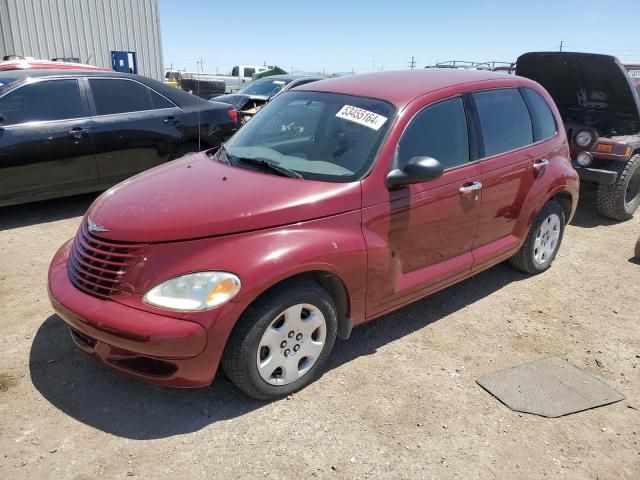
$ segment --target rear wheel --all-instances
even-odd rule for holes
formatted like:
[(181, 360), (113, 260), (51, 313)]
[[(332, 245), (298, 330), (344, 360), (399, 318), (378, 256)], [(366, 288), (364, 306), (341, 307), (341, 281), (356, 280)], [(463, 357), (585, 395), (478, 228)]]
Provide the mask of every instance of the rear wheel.
[(640, 260), (640, 237), (637, 241), (635, 248), (635, 258), (639, 260)]
[(565, 218), (564, 211), (560, 205), (555, 201), (550, 201), (541, 210), (531, 228), (523, 245), (516, 255), (511, 258), (510, 262), (512, 266), (527, 273), (534, 274), (540, 273), (548, 269), (554, 260), (561, 243), (563, 236), (565, 224)]
[(280, 398), (298, 390), (312, 382), (320, 375), (333, 347), (337, 331), (336, 307), (329, 293), (314, 282), (289, 282), (275, 288), (252, 304), (242, 316), (228, 341), (222, 361), (223, 368), (228, 377), (244, 392), (254, 398), (265, 400)]
[(640, 204), (640, 154), (636, 154), (628, 162), (613, 162), (613, 167), (618, 173), (618, 180), (612, 185), (599, 185), (597, 193), (597, 207), (600, 214), (605, 217), (616, 220), (623, 221), (631, 219)]

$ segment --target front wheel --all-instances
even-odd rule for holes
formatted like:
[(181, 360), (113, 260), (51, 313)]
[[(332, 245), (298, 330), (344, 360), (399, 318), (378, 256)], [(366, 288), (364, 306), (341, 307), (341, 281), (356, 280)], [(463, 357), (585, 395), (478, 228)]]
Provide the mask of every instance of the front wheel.
[(243, 392), (256, 399), (269, 400), (283, 397), (300, 389), (312, 382), (320, 375), (333, 347), (337, 332), (337, 317), (335, 304), (326, 290), (312, 282), (288, 282), (275, 288), (252, 304), (241, 317), (230, 337), (222, 359), (222, 365), (226, 374)]
[(549, 268), (554, 260), (561, 243), (563, 236), (565, 224), (565, 217), (563, 208), (555, 201), (550, 201), (543, 207), (529, 231), (525, 241), (518, 253), (510, 259), (511, 265), (518, 269), (531, 274), (535, 274), (543, 272)]
[(640, 205), (640, 154), (636, 154), (627, 162), (615, 162), (614, 167), (618, 174), (617, 181), (612, 185), (606, 185), (602, 184), (598, 186), (597, 195), (597, 208), (599, 213), (603, 216), (614, 220), (623, 221), (631, 219), (633, 215)]

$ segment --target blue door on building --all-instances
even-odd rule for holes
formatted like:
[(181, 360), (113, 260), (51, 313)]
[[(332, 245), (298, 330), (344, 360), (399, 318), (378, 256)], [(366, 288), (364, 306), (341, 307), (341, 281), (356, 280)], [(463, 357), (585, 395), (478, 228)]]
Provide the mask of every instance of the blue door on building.
[(138, 74), (136, 52), (118, 51), (111, 51), (112, 66), (113, 70), (124, 73), (129, 73)]

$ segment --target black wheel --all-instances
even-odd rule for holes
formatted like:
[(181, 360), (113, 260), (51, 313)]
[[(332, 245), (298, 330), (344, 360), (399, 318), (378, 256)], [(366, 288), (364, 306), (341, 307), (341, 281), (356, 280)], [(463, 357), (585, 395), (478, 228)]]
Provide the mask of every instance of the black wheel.
[(198, 151), (198, 145), (195, 143), (185, 143), (177, 147), (177, 148), (170, 157), (170, 160), (174, 160), (180, 158), (189, 153), (196, 152)]
[(549, 201), (541, 210), (529, 231), (525, 241), (518, 253), (510, 259), (511, 265), (518, 269), (531, 274), (535, 274), (543, 272), (549, 268), (554, 260), (562, 240), (565, 226), (565, 216), (564, 211), (560, 205), (555, 201)]
[(600, 214), (605, 217), (616, 220), (623, 221), (631, 219), (640, 204), (640, 154), (635, 154), (628, 162), (612, 162), (613, 167), (618, 173), (618, 180), (612, 185), (599, 185), (597, 193), (597, 207)]
[(634, 254), (636, 259), (640, 260), (640, 238), (639, 238), (636, 244), (635, 248), (635, 252)]
[(309, 281), (291, 281), (276, 287), (254, 302), (242, 315), (229, 338), (222, 360), (222, 365), (226, 374), (241, 391), (256, 399), (269, 400), (284, 397), (304, 387), (315, 380), (321, 373), (328, 359), (336, 338), (337, 328), (336, 307), (329, 293), (317, 284)]

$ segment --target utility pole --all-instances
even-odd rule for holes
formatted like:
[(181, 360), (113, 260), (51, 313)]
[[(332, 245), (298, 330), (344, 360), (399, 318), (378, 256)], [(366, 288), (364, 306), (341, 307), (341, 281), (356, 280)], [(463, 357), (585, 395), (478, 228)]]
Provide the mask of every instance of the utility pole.
[(563, 50), (564, 43), (561, 39), (559, 47), (559, 51), (562, 52)]
[(412, 56), (410, 61), (409, 64), (410, 69), (414, 69), (416, 64), (414, 56)]

